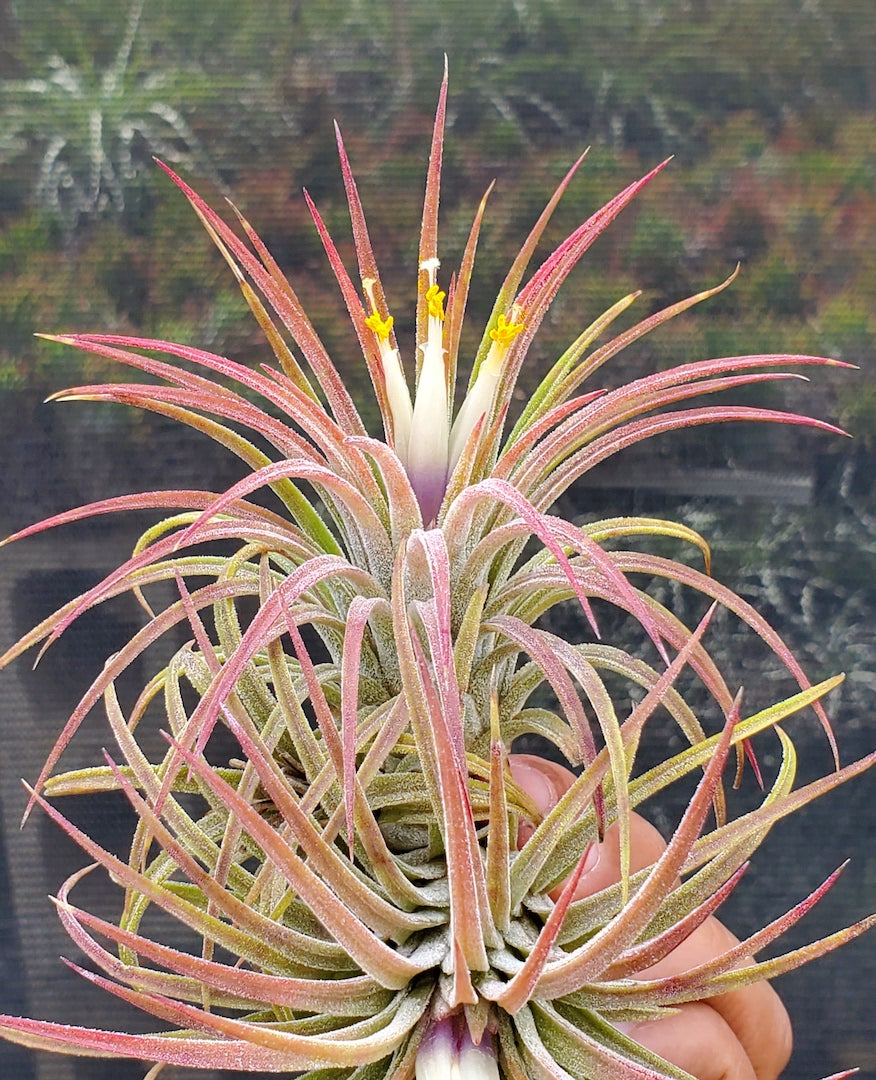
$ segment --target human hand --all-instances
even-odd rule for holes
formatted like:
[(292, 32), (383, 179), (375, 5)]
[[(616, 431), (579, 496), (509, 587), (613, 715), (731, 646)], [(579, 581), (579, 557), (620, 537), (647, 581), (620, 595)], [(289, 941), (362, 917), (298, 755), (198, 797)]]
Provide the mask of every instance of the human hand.
[[(705, 1000), (681, 1004), (677, 1013), (669, 1017), (623, 1026), (626, 1033), (645, 1047), (701, 1080), (776, 1080), (790, 1058), (792, 1043), (790, 1019), (777, 993), (764, 981)], [(738, 940), (717, 918), (709, 917), (686, 940), (662, 960), (641, 973), (641, 977), (661, 977), (679, 973), (711, 959), (737, 944)], [(548, 813), (576, 778), (569, 770), (554, 762), (527, 754), (513, 754), (508, 758), (512, 776), (542, 813)], [(619, 840), (617, 826), (611, 826), (598, 850), (598, 861), (582, 874), (574, 898), (587, 897), (620, 880)], [(644, 819), (634, 813), (631, 824), (631, 870), (635, 872), (656, 862), (667, 845), (657, 830)], [(521, 825), (519, 843), (531, 835), (532, 826)]]

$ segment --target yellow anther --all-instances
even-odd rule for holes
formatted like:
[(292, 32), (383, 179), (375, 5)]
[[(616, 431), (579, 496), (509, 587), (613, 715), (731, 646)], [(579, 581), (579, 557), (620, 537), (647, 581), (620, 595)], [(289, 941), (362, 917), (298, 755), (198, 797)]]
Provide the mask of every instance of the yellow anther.
[(446, 294), (444, 291), (440, 290), (437, 284), (432, 284), (427, 290), (425, 294), (425, 299), (427, 303), (429, 315), (443, 321), (445, 317), (443, 305)]
[(374, 332), (377, 337), (382, 340), (387, 340), (392, 329), (394, 320), (390, 314), (384, 321), (375, 309), (372, 314), (365, 319), (365, 325)]
[(507, 320), (505, 316), (500, 314), (498, 317), (497, 325), (489, 333), (491, 339), (501, 346), (508, 347), (515, 337), (523, 330), (524, 326), (523, 322), (516, 322)]

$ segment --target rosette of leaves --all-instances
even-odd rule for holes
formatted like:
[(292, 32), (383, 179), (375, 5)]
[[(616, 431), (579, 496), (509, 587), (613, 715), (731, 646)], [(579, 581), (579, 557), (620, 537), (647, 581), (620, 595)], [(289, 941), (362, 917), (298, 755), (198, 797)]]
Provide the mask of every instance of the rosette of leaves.
[[(6, 653), (4, 663), (36, 644), (49, 645), (83, 613), (129, 590), (143, 600), (145, 624), (100, 672), (65, 725), (30, 796), (84, 851), (92, 864), (63, 883), (55, 903), (64, 926), (92, 965), (82, 976), (170, 1026), (145, 1036), (2, 1016), (3, 1036), (43, 1050), (144, 1059), (160, 1064), (394, 1080), (450, 1073), (514, 1078), (679, 1077), (686, 1074), (642, 1048), (615, 1026), (779, 974), (863, 932), (872, 920), (765, 961), (751, 960), (810, 908), (834, 879), (724, 955), (672, 978), (637, 978), (718, 908), (775, 822), (870, 766), (872, 756), (796, 788), (794, 745), (781, 723), (812, 708), (834, 743), (822, 700), (839, 678), (812, 686), (779, 635), (743, 600), (710, 576), (706, 540), (679, 522), (622, 517), (579, 526), (547, 513), (562, 491), (607, 456), (655, 434), (705, 423), (748, 420), (835, 429), (821, 421), (747, 405), (689, 403), (706, 395), (793, 376), (776, 367), (831, 364), (818, 357), (746, 356), (687, 363), (608, 391), (584, 386), (620, 350), (717, 291), (709, 289), (611, 334), (637, 296), (624, 296), (568, 346), (512, 423), (508, 417), (517, 373), (559, 287), (593, 241), (660, 169), (648, 174), (591, 216), (530, 273), (535, 248), (578, 163), (562, 181), (508, 271), (483, 335), (462, 405), (452, 409), (460, 336), (486, 198), (478, 208), (457, 274), (439, 285), (437, 222), (447, 79), (439, 100), (428, 169), (417, 278), (415, 395), (411, 395), (348, 158), (337, 136), (358, 262), (358, 283), (347, 270), (315, 206), (310, 207), (374, 385), (384, 438), (372, 437), (287, 279), (244, 218), (233, 229), (172, 173), (234, 273), (277, 361), (256, 370), (188, 346), (124, 337), (80, 335), (57, 339), (116, 361), (146, 380), (77, 387), (56, 396), (126, 403), (188, 424), (242, 458), (251, 472), (227, 491), (156, 491), (97, 502), (26, 529), (14, 539), (89, 516), (150, 507), (163, 515), (118, 570), (51, 616)], [(708, 623), (715, 605), (728, 609), (778, 656), (797, 687), (791, 696), (749, 716), (708, 651)], [(515, 738), (532, 732), (550, 741), (580, 774), (543, 820), (510, 778), (506, 755)], [(128, 860), (115, 857), (66, 819), (48, 797), (119, 790), (138, 815)], [(630, 819), (634, 809), (690, 773), (700, 779), (661, 859), (641, 872), (630, 871)], [(781, 764), (752, 810), (730, 818), (722, 784), (728, 757), (757, 766), (750, 740), (767, 732), (781, 747)], [(115, 742), (113, 754), (81, 772), (55, 772), (64, 749), (91, 711), (101, 709)], [(620, 835), (621, 881), (586, 900), (573, 898), (589, 849), (615, 823)], [(115, 682), (150, 646), (181, 627), (190, 639), (123, 710)], [(677, 725), (685, 746), (651, 769), (636, 768), (640, 737), (657, 710)], [(119, 918), (111, 922), (76, 905), (75, 886), (85, 874), (103, 870), (122, 891)], [(703, 621), (688, 627), (647, 591), (660, 578), (701, 595)], [(642, 627), (637, 654), (599, 637), (597, 612), (610, 605)], [(537, 624), (553, 606), (570, 601), (583, 609), (581, 642), (566, 642)], [(705, 569), (641, 550), (654, 537), (694, 547)], [(192, 947), (167, 944), (150, 929), (156, 915), (183, 925)], [(150, 760), (140, 738), (158, 711), (166, 740), (164, 755)], [(213, 761), (211, 736), (221, 726), (238, 743), (236, 755)], [(684, 690), (689, 680), (711, 705), (711, 733)], [(171, 582), (175, 599), (162, 608), (150, 607), (150, 586)], [(518, 850), (519, 822), (534, 828)]]

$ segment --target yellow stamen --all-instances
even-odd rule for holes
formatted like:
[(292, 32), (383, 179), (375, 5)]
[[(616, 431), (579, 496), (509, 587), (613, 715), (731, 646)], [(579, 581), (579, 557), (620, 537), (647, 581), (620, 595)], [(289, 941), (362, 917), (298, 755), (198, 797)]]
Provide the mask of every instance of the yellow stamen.
[(519, 309), (512, 310), (512, 317), (510, 321), (503, 315), (499, 315), (496, 327), (490, 330), (489, 335), (491, 339), (499, 345), (507, 348), (518, 334), (523, 330), (524, 326), (523, 322), (515, 322), (514, 317), (519, 315)]
[(411, 426), (412, 408), (410, 393), (405, 380), (398, 351), (389, 340), (394, 321), (392, 316), (381, 317), (375, 296), (375, 288), (379, 282), (373, 278), (363, 278), (363, 286), (371, 308), (371, 314), (364, 319), (365, 325), (376, 335), (385, 384), (385, 389), (391, 418), (393, 447), (401, 460), (406, 461)]
[(378, 281), (373, 278), (363, 278), (363, 285), (369, 301), (372, 313), (365, 318), (365, 325), (377, 336), (380, 341), (387, 341), (394, 322), (393, 317), (388, 314), (385, 320), (380, 316), (375, 298), (375, 287)]
[(393, 317), (390, 314), (385, 320), (381, 318), (378, 312), (375, 309), (370, 316), (366, 317), (365, 324), (369, 329), (371, 329), (380, 340), (384, 341), (388, 340), (394, 321)]
[(470, 436), (481, 417), (489, 419), (492, 414), (496, 392), (510, 346), (519, 333), (524, 329), (523, 310), (518, 304), (513, 303), (508, 317), (500, 313), (495, 327), (488, 332), (493, 343), (478, 371), (473, 384), (464, 399), (451, 429), (449, 460), (449, 470), (453, 469), (460, 457)]
[(445, 317), (443, 304), (446, 294), (444, 291), (440, 290), (437, 284), (432, 284), (427, 290), (425, 294), (429, 315), (443, 321)]

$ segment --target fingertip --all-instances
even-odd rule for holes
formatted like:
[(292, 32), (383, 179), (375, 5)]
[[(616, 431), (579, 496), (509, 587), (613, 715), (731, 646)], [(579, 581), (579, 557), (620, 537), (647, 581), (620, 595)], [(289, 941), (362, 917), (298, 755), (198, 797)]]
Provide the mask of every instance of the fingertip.
[[(510, 754), (508, 763), (514, 781), (525, 791), (541, 814), (547, 814), (575, 781), (575, 776), (569, 769), (554, 761), (529, 754)], [(575, 896), (582, 899), (614, 884), (621, 879), (619, 831), (616, 822), (606, 832), (603, 842), (593, 847), (584, 876), (579, 881)], [(641, 816), (634, 813), (630, 821), (632, 857), (630, 870), (635, 872), (651, 865), (658, 860), (667, 845), (658, 830)], [(521, 822), (518, 832), (518, 847), (522, 846), (534, 832), (534, 824)], [(558, 895), (559, 887), (552, 895)]]
[(510, 754), (508, 760), (508, 764), (515, 783), (526, 792), (541, 814), (545, 815), (553, 808), (575, 780), (574, 773), (558, 763), (534, 755), (524, 754)]

